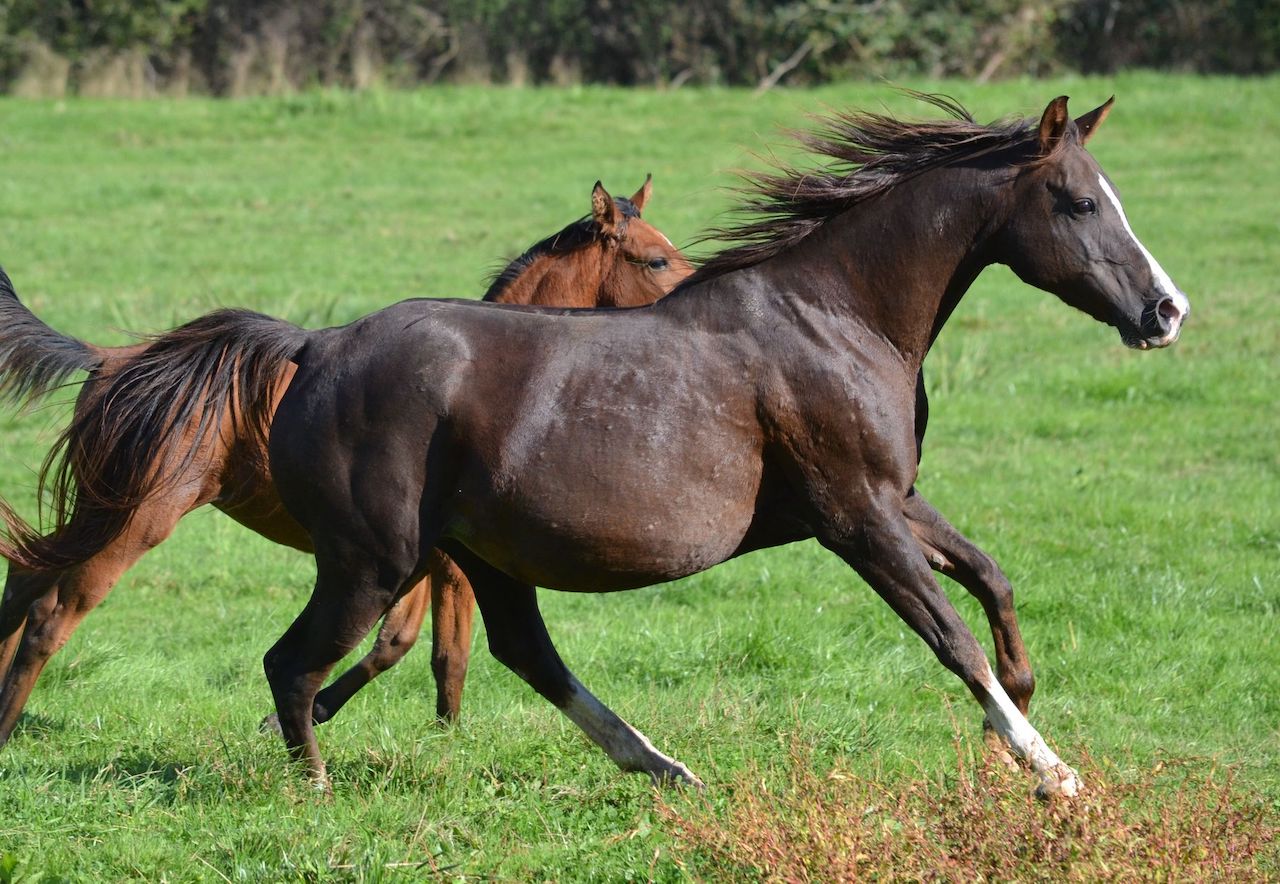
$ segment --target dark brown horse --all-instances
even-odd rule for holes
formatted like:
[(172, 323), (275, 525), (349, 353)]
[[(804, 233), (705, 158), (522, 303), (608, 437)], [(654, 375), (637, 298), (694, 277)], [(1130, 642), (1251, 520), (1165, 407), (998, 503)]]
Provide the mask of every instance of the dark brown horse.
[[(197, 402), (189, 411), (190, 423), (180, 431), (184, 447), (169, 464), (179, 466), (158, 483), (163, 492), (138, 498), (113, 515), (121, 530), (89, 558), (49, 571), (10, 569), (0, 616), (0, 673), (11, 660), (0, 696), (0, 746), (7, 740), (44, 665), (122, 575), (145, 552), (165, 538), (184, 514), (209, 502), (267, 538), (309, 552), (309, 536), (280, 505), (267, 465), (264, 435), (245, 425), (234, 431), (235, 420), (204, 426), (208, 411)], [(628, 306), (651, 303), (672, 289), (694, 269), (662, 233), (640, 218), (653, 188), (649, 178), (631, 199), (612, 199), (598, 181), (592, 192), (592, 214), (537, 243), (498, 274), (483, 298), (498, 303), (554, 305), (565, 307)], [(470, 650), (474, 601), (469, 583), (448, 556), (433, 554), (428, 574), (388, 612), (372, 651), (317, 697), (314, 720), (325, 722), (362, 686), (403, 657), (416, 641), (428, 604), (433, 608), (433, 669), (437, 680), (437, 714), (451, 720), (457, 717)], [(55, 333), (21, 306), (5, 279), (7, 291), (0, 291), (0, 392), (19, 398), (38, 396), (76, 369), (92, 373), (77, 403), (74, 427), (99, 426), (112, 397), (102, 394), (115, 378), (145, 369), (150, 343), (118, 348), (98, 348)], [(261, 378), (261, 394), (273, 409), (295, 368), (287, 362)], [(59, 483), (87, 470), (85, 451), (76, 448)], [(27, 599), (42, 595), (29, 610), (24, 631), (21, 616)]]
[[(731, 231), (740, 243), (716, 256), (666, 300), (631, 311), (544, 311), (452, 301), (405, 301), (342, 328), (311, 332), (259, 316), (221, 311), (157, 339), (150, 372), (112, 382), (117, 396), (147, 402), (184, 379), (252, 427), (268, 419), (255, 379), (291, 358), (299, 367), (274, 416), (269, 451), (279, 496), (313, 540), (318, 570), (312, 600), (264, 659), (286, 745), (320, 783), (326, 776), (312, 726), (313, 700), (329, 671), (427, 570), (435, 546), (451, 554), (472, 583), (494, 655), (580, 726), (621, 768), (696, 784), (694, 775), (595, 699), (558, 659), (536, 605), (535, 584), (570, 591), (620, 590), (676, 579), (748, 551), (815, 536), (867, 581), (971, 690), (993, 731), (1033, 768), (1045, 793), (1074, 794), (1079, 781), (1024, 717), (1034, 683), (1013, 615), (1011, 589), (990, 560), (913, 491), (925, 406), (917, 384), (923, 359), (960, 299), (986, 265), (1006, 263), (1024, 280), (1117, 329), (1124, 343), (1141, 350), (1173, 344), (1189, 311), (1188, 301), (1134, 236), (1110, 181), (1084, 147), (1110, 110), (1110, 102), (1073, 122), (1061, 97), (1034, 120), (980, 125), (950, 100), (930, 97), (950, 117), (921, 123), (858, 113), (838, 117), (804, 143), (827, 161), (820, 170), (781, 170), (754, 181), (745, 207), (758, 217)], [(108, 443), (94, 473), (76, 476), (81, 500), (63, 531), (41, 539), (15, 521), (6, 554), (33, 568), (75, 556), (94, 540), (94, 520), (79, 512), (152, 493), (155, 470), (183, 446), (170, 428), (182, 397), (173, 396)], [(929, 566), (951, 573), (982, 600), (996, 638), (997, 672), (937, 584)]]

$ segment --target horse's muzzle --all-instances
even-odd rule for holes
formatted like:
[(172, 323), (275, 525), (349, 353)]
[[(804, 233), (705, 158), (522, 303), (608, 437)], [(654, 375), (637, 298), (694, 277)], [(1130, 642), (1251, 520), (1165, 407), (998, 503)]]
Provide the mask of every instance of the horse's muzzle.
[(1142, 350), (1163, 348), (1172, 344), (1178, 339), (1182, 327), (1190, 311), (1189, 301), (1183, 293), (1179, 291), (1174, 295), (1163, 296), (1144, 312), (1141, 336), (1125, 342), (1130, 346)]

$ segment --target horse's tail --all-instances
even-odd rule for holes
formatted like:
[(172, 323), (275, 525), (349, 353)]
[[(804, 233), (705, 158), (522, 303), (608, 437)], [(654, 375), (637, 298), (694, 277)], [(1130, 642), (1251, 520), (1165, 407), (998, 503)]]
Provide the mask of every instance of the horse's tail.
[(152, 496), (193, 478), (187, 474), (198, 453), (218, 437), (265, 442), (274, 408), (273, 391), (285, 367), (306, 342), (309, 333), (289, 323), (249, 311), (220, 310), (149, 340), (149, 345), (85, 392), (72, 420), (46, 458), (39, 475), (38, 496), (43, 506), (47, 494), (52, 531), (44, 536), (0, 500), (0, 556), (30, 571), (60, 570), (85, 561), (123, 534), (135, 509)]
[(100, 349), (55, 330), (42, 321), (20, 302), (6, 273), (0, 267), (0, 398), (22, 406), (43, 396), (66, 381), (74, 371), (94, 371), (102, 365), (104, 353)]

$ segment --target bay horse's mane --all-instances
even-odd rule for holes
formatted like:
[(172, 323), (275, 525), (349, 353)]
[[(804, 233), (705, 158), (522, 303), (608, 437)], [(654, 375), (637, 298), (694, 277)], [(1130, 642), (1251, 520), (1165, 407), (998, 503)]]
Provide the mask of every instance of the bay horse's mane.
[[(799, 168), (774, 160), (772, 172), (742, 173), (744, 184), (738, 191), (743, 201), (733, 212), (745, 216), (741, 222), (708, 230), (698, 241), (723, 240), (732, 244), (703, 261), (700, 267), (677, 287), (675, 293), (713, 278), (760, 263), (798, 244), (831, 218), (922, 173), (1003, 150), (1036, 144), (1034, 120), (1011, 117), (983, 126), (959, 102), (947, 96), (904, 90), (908, 95), (946, 112), (945, 118), (930, 120), (903, 120), (885, 114), (842, 112), (819, 118), (819, 129), (789, 133), (809, 152), (831, 160), (815, 169)], [(1030, 153), (1026, 161), (1030, 163), (1049, 158)]]
[[(540, 257), (574, 251), (587, 246), (603, 238), (604, 234), (599, 224), (589, 215), (571, 223), (561, 230), (536, 243), (494, 275), (482, 300), (494, 301)], [(614, 201), (624, 220), (640, 218), (640, 211), (630, 199), (615, 197)]]

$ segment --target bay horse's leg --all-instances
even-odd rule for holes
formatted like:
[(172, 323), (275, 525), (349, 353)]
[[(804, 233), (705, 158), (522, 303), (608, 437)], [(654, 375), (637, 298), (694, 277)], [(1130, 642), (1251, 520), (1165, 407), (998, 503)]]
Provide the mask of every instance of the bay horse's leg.
[[(25, 594), (37, 594), (39, 600), (26, 611), (26, 624), (19, 644), (0, 688), (0, 746), (7, 742), (43, 669), (54, 654), (63, 647), (87, 615), (105, 599), (118, 580), (141, 556), (167, 537), (187, 508), (167, 505), (144, 505), (135, 512), (123, 534), (85, 562), (58, 572), (47, 572), (37, 575), (18, 572), (18, 581), (31, 581)], [(0, 634), (4, 634), (17, 618), (10, 618), (8, 590), (7, 586), (4, 616), (0, 623)]]
[(686, 766), (656, 749), (646, 737), (606, 707), (579, 683), (561, 660), (550, 639), (538, 609), (535, 587), (518, 582), (459, 547), (449, 549), (470, 581), (486, 627), (490, 650), (498, 660), (518, 675), (582, 729), (623, 771), (648, 773), (657, 784), (688, 784), (701, 787), (702, 783)]
[(838, 524), (856, 526), (844, 533), (824, 533), (818, 539), (848, 562), (928, 645), (941, 663), (960, 678), (983, 707), (995, 731), (1008, 743), (1015, 754), (1027, 761), (1040, 778), (1039, 793), (1073, 796), (1080, 787), (1077, 774), (1064, 764), (1022, 714), (995, 677), (981, 647), (937, 583), (898, 502), (897, 506), (881, 504), (874, 512), (857, 519), (841, 519)]
[(472, 644), (475, 597), (470, 583), (456, 563), (442, 552), (436, 550), (431, 553), (429, 579), (431, 584), (432, 632), (432, 667), (436, 685), (437, 698), (436, 707), (438, 721), (455, 722), (459, 717), (461, 700)]
[(317, 542), (317, 576), (314, 592), (301, 614), (264, 657), (264, 670), (276, 704), (276, 713), (282, 737), (293, 759), (303, 762), (312, 781), (321, 788), (328, 788), (328, 779), (313, 729), (313, 711), (316, 695), (333, 666), (360, 643), (376, 622), (414, 582), (413, 566), (386, 560), (371, 560), (354, 549), (338, 552), (336, 544), (323, 547)]
[(921, 544), (931, 567), (959, 583), (981, 603), (992, 631), (999, 681), (1020, 711), (1026, 715), (1035, 686), (1034, 677), (1017, 622), (1011, 584), (993, 559), (960, 533), (923, 497), (914, 491), (907, 499), (904, 511), (913, 534)]
[(55, 586), (58, 576), (56, 572), (38, 573), (20, 570), (11, 563), (6, 578), (3, 599), (0, 603), (0, 683), (7, 674), (20, 644), (25, 626), (32, 617), (39, 618), (56, 598)]
[[(369, 653), (330, 684), (318, 692), (313, 702), (312, 721), (316, 726), (327, 722), (357, 693), (373, 679), (400, 660), (415, 643), (432, 593), (430, 583), (425, 580), (416, 584), (391, 606), (386, 613), (374, 644)], [(278, 715), (271, 712), (260, 724), (260, 730), (281, 733)]]

